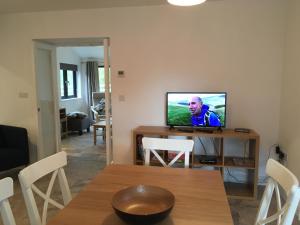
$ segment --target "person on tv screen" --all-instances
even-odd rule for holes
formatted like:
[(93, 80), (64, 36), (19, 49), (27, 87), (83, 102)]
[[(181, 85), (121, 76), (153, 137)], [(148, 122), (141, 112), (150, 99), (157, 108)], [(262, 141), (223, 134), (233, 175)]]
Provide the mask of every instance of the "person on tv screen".
[(209, 110), (209, 106), (204, 104), (203, 103), (202, 99), (198, 96), (194, 96), (190, 98), (189, 103), (189, 110), (191, 113), (191, 122), (193, 126), (215, 127), (219, 127), (222, 126), (221, 123), (221, 122), (218, 116), (215, 112)]

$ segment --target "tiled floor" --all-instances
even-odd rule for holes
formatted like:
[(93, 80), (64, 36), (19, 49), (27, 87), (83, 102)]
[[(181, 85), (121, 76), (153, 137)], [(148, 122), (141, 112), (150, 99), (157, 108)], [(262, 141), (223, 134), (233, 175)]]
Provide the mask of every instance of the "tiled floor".
[[(101, 169), (105, 167), (106, 163), (105, 146), (99, 136), (97, 147), (93, 145), (93, 132), (90, 133), (84, 133), (81, 137), (76, 134), (69, 135), (73, 138), (67, 138), (62, 140), (63, 150), (68, 153), (68, 165), (65, 170), (71, 190), (73, 196), (80, 192), (81, 188), (85, 186)], [(259, 200), (254, 201), (250, 200), (229, 200), (234, 223), (236, 225), (249, 225), (254, 224), (256, 214), (259, 203)], [(14, 185), (15, 195), (10, 200), (14, 216), (15, 216), (17, 225), (29, 225), (25, 206), (18, 181), (17, 176), (18, 171), (11, 171), (5, 174), (0, 174), (0, 177), (7, 176), (12, 176), (15, 182)], [(47, 188), (48, 180), (47, 176), (46, 178), (41, 180), (37, 185), (43, 189)], [(57, 210), (50, 207), (48, 214), (48, 219), (49, 218), (56, 214)], [(56, 200), (60, 194), (56, 187), (53, 191), (52, 197)], [(37, 200), (37, 204), (42, 208), (43, 201)], [(300, 223), (295, 219), (293, 225), (299, 225)], [(260, 188), (259, 194), (261, 195), (263, 188)], [(0, 225), (2, 225), (1, 220)]]

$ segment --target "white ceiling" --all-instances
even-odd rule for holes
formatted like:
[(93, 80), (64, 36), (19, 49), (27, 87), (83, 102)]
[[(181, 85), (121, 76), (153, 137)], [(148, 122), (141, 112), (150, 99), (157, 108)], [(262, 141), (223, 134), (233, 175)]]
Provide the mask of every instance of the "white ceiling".
[[(59, 47), (57, 48), (61, 51), (59, 52), (68, 52), (72, 51), (73, 53), (74, 54), (80, 57), (82, 61), (86, 61), (95, 60), (103, 61), (104, 57), (104, 46), (74, 46), (70, 47)], [(66, 57), (65, 55), (64, 57)]]
[(6, 13), (27, 12), (52, 11), (65, 10), (82, 9), (105, 8), (117, 7), (140, 6), (158, 5), (167, 4), (165, 0), (83, 0), (25, 0), (0, 0), (0, 14)]
[(102, 46), (91, 46), (93, 47), (87, 46), (89, 47), (72, 47), (73, 51), (81, 58), (86, 59), (90, 58), (97, 59), (103, 59), (104, 57), (104, 47)]
[[(0, 14), (14, 13), (27, 12), (55, 11), (83, 9), (105, 8), (120, 7), (143, 6), (160, 5), (164, 5), (168, 4), (166, 0), (0, 0)], [(220, 1), (218, 0), (207, 0), (208, 2), (213, 1)]]

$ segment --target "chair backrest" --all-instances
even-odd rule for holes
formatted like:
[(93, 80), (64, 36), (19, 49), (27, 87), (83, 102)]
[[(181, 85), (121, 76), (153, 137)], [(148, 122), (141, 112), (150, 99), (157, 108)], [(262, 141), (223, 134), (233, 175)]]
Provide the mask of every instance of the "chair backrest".
[[(31, 225), (46, 225), (47, 213), (48, 205), (49, 203), (58, 208), (61, 209), (71, 201), (71, 193), (67, 181), (63, 168), (67, 163), (66, 153), (62, 151), (53, 155), (43, 159), (31, 165), (20, 171), (19, 176), (22, 191), (27, 209)], [(63, 201), (63, 205), (52, 199), (51, 198), (51, 193), (55, 180), (58, 175), (59, 184), (62, 193)], [(46, 193), (44, 193), (33, 184), (41, 178), (49, 173), (53, 173), (49, 183)], [(38, 195), (45, 200), (43, 205), (42, 218), (40, 217), (34, 196), (33, 191)]]
[(9, 197), (13, 196), (13, 182), (12, 178), (8, 177), (0, 180), (0, 209), (2, 220), (4, 225), (15, 225), (15, 221), (8, 199)]
[(92, 104), (93, 106), (97, 105), (100, 101), (100, 100), (105, 98), (105, 93), (99, 92), (92, 92)]
[(94, 114), (94, 118), (95, 122), (104, 121), (106, 117), (104, 116), (106, 115), (101, 115), (95, 110), (94, 106), (92, 106), (90, 107), (93, 114)]
[[(159, 161), (164, 167), (171, 167), (183, 154), (185, 155), (184, 164), (185, 168), (189, 168), (189, 154), (193, 149), (194, 141), (192, 140), (172, 139), (158, 138), (154, 138), (144, 137), (142, 140), (143, 147), (145, 150), (145, 165), (150, 165), (150, 152), (152, 152)], [(169, 151), (177, 152), (177, 155), (167, 164), (163, 159), (157, 152), (156, 150)]]
[[(300, 197), (300, 193), (299, 184), (297, 179), (295, 175), (285, 167), (273, 159), (269, 159), (267, 163), (266, 169), (266, 173), (269, 177), (260, 205), (258, 213), (256, 218), (255, 225), (264, 225), (277, 220), (277, 225), (291, 225), (299, 202)], [(277, 205), (277, 212), (270, 216), (268, 215), (269, 207), (274, 191), (275, 189), (275, 193)], [(286, 200), (284, 205), (281, 204), (280, 190), (285, 193)], [(278, 184), (280, 187), (279, 189)]]
[[(92, 113), (93, 113), (95, 122), (98, 122), (102, 120), (105, 120), (105, 102), (105, 93), (99, 92), (92, 92), (92, 106), (90, 106)], [(102, 109), (100, 112), (96, 110), (99, 110), (100, 102), (103, 102), (101, 106), (103, 107), (103, 111)]]

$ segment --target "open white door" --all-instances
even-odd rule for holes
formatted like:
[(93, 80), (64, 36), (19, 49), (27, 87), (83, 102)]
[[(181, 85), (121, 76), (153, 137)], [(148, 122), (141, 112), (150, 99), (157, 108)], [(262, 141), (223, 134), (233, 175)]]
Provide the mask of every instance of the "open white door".
[(107, 165), (111, 164), (113, 163), (112, 140), (112, 129), (111, 124), (112, 126), (111, 103), (110, 86), (111, 80), (110, 82), (109, 69), (109, 40), (108, 38), (104, 38), (103, 42), (104, 46), (104, 61), (105, 81), (105, 108), (106, 128), (106, 159)]
[(37, 139), (38, 149), (37, 156), (38, 154), (38, 160), (53, 154), (60, 150), (60, 142), (59, 133), (60, 131), (59, 116), (58, 102), (56, 101), (57, 97), (57, 76), (56, 51), (56, 47), (47, 44), (36, 42), (34, 44), (35, 67), (36, 77), (37, 99), (38, 115), (38, 135)]

